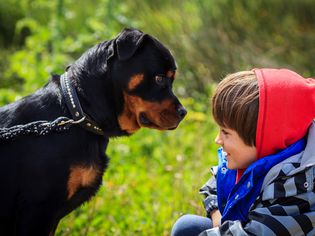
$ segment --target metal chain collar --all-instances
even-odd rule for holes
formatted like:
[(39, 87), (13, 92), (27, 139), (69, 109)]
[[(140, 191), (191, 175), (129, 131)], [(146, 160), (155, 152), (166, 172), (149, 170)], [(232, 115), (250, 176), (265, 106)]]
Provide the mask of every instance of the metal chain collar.
[(65, 100), (67, 106), (73, 118), (72, 119), (65, 117), (59, 117), (52, 122), (44, 121), (35, 121), (27, 124), (12, 126), (14, 127), (2, 128), (0, 126), (0, 141), (5, 140), (12, 140), (19, 136), (33, 134), (37, 136), (43, 136), (48, 134), (54, 131), (57, 132), (61, 132), (67, 130), (74, 124), (80, 124), (81, 126), (89, 131), (99, 135), (104, 135), (103, 130), (92, 120), (84, 113), (82, 109), (78, 98), (75, 89), (71, 85), (71, 84), (67, 77), (67, 71), (60, 77), (61, 91), (63, 96)]
[(12, 127), (6, 128), (0, 128), (0, 141), (5, 141), (12, 140), (19, 136), (25, 136), (23, 135), (33, 134), (37, 136), (43, 136), (48, 134), (54, 131), (57, 132), (61, 132), (67, 130), (74, 124), (78, 124), (82, 122), (85, 118), (75, 121), (66, 117), (58, 117), (58, 118), (51, 122), (45, 121), (37, 121), (33, 122), (23, 125), (17, 125)]

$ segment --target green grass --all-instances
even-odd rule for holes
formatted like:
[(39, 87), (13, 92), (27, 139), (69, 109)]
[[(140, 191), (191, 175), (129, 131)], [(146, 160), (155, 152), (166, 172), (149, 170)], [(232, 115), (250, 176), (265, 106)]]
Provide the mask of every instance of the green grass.
[(216, 147), (213, 142), (216, 132), (216, 128), (211, 120), (206, 103), (197, 103), (191, 99), (186, 99), (184, 102), (190, 112), (178, 128), (174, 131), (161, 132), (156, 130), (142, 129), (134, 135), (128, 138), (118, 138), (111, 141), (107, 152), (111, 158), (109, 167), (104, 175), (102, 187), (95, 197), (90, 201), (64, 218), (59, 225), (57, 232), (58, 236), (68, 235), (75, 236), (121, 235), (125, 236), (132, 235), (169, 235), (172, 225), (178, 217), (185, 213), (199, 214), (204, 215), (202, 204), (202, 196), (198, 195), (198, 190), (210, 176), (209, 167), (216, 162)]

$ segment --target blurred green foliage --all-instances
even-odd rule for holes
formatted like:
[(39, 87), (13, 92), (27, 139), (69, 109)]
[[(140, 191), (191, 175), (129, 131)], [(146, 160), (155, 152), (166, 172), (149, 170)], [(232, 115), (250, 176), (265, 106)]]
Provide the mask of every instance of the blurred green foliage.
[(197, 191), (209, 176), (208, 166), (216, 161), (213, 141), (216, 131), (209, 112), (208, 102), (213, 84), (229, 73), (259, 67), (288, 67), (306, 76), (315, 76), (315, 2), (311, 0), (258, 0), (254, 1), (242, 0), (173, 0), (169, 1), (137, 0), (52, 0), (7, 0), (0, 2), (0, 105), (6, 104), (34, 91), (46, 83), (52, 73), (62, 74), (66, 66), (77, 58), (88, 48), (101, 41), (113, 38), (125, 27), (135, 27), (158, 38), (171, 49), (178, 63), (178, 73), (175, 85), (176, 92), (182, 99), (189, 112), (187, 117), (177, 130), (170, 132), (160, 132), (144, 129), (131, 137), (112, 140), (109, 147), (111, 159), (110, 166), (104, 177), (104, 185), (96, 197), (64, 219), (58, 229), (57, 235), (169, 235), (170, 229), (175, 220), (183, 213), (203, 213), (200, 200)]
[(82, 0), (57, 0), (53, 1), (37, 0), (9, 0), (0, 2), (0, 88), (13, 88), (20, 92), (29, 93), (47, 81), (47, 77), (53, 73), (62, 73), (64, 68), (81, 54), (85, 50), (98, 42), (111, 38), (118, 34), (123, 27), (132, 26), (140, 29), (157, 37), (169, 47), (177, 59), (179, 76), (178, 91), (183, 95), (195, 96), (196, 92), (202, 94), (211, 82), (220, 80), (225, 74), (241, 70), (250, 69), (254, 67), (288, 67), (306, 76), (314, 75), (315, 46), (315, 2), (311, 0), (288, 1), (280, 0), (235, 1), (231, 0), (200, 0), (192, 1), (184, 0), (160, 1), (144, 0), (127, 0), (123, 1), (105, 0), (94, 0), (89, 2)]

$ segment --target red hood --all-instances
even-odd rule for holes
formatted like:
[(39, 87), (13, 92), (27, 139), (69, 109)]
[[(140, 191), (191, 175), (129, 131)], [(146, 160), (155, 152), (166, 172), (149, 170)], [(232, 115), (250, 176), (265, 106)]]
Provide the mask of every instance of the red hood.
[[(259, 159), (265, 156), (279, 152), (281, 150), (286, 148), (300, 139), (305, 136), (312, 121), (315, 117), (315, 80), (310, 78), (306, 79), (294, 72), (286, 69), (254, 69), (259, 85), (259, 111), (257, 124), (256, 137), (257, 159)], [(245, 170), (238, 170), (236, 182), (238, 181), (244, 171)]]
[(254, 69), (259, 85), (259, 111), (257, 124), (256, 137), (257, 159), (261, 158), (268, 155), (276, 153), (294, 143), (306, 135), (308, 128), (315, 117), (315, 79), (305, 79), (296, 73), (286, 69)]

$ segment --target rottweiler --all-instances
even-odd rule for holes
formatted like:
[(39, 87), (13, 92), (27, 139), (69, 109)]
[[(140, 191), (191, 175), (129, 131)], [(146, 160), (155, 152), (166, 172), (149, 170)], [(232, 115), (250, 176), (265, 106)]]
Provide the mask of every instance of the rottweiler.
[(60, 117), (66, 117), (70, 119), (59, 123), (60, 127), (69, 121), (72, 125), (62, 131), (51, 130), (37, 135), (24, 130), (12, 138), (0, 141), (0, 183), (1, 187), (0, 200), (0, 234), (8, 236), (13, 235), (34, 236), (54, 235), (59, 221), (63, 217), (95, 195), (101, 184), (103, 174), (108, 164), (108, 158), (105, 153), (110, 137), (131, 135), (142, 127), (146, 127), (161, 130), (172, 130), (176, 128), (187, 112), (172, 91), (172, 85), (175, 78), (176, 68), (175, 60), (169, 50), (155, 38), (136, 29), (126, 28), (116, 38), (102, 42), (86, 51), (81, 57), (68, 67), (63, 75), (53, 75), (45, 86), (41, 88), (34, 93), (15, 102), (0, 108), (0, 128), (7, 128), (26, 125), (38, 121), (52, 121)]

